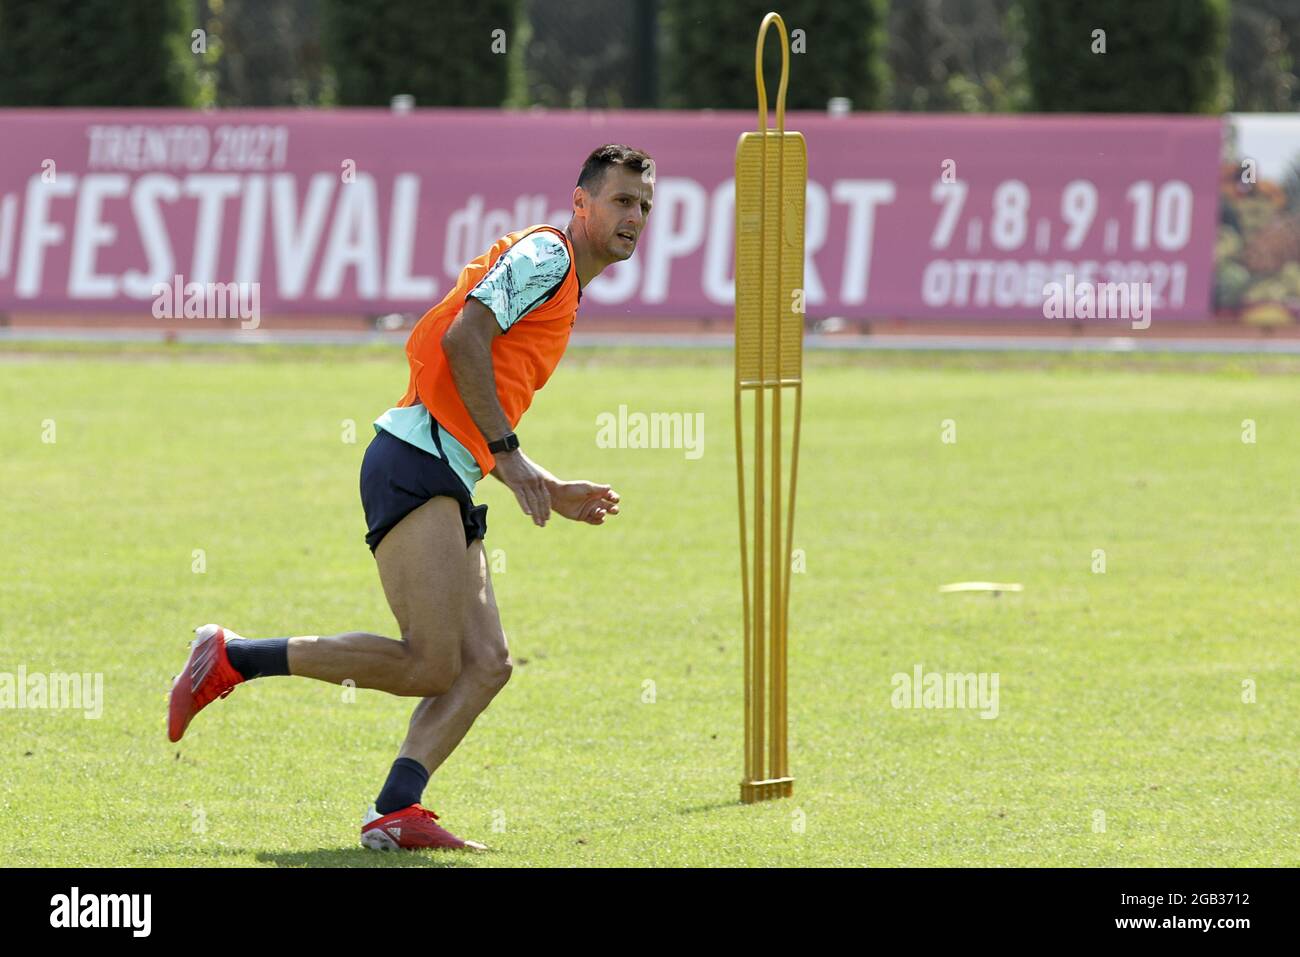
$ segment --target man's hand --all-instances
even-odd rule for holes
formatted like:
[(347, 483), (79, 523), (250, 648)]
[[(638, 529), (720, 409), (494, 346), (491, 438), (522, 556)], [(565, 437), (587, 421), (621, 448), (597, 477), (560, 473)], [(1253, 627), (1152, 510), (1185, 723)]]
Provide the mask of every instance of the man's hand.
[(568, 519), (595, 525), (603, 524), (607, 515), (618, 514), (620, 497), (610, 486), (583, 481), (572, 481), (566, 482), (555, 480), (550, 488), (550, 502), (556, 513)]
[(521, 450), (495, 454), (495, 465), (491, 473), (513, 491), (524, 513), (532, 517), (535, 524), (540, 527), (545, 525), (551, 510), (551, 498), (550, 491), (556, 481), (553, 476), (527, 458)]

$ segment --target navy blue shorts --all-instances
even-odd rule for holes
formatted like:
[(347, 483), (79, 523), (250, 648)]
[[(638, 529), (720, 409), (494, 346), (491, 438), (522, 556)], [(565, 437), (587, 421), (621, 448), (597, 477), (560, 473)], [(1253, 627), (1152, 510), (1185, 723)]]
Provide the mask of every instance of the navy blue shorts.
[(368, 529), (366, 542), (373, 553), (386, 534), (408, 514), (434, 497), (444, 495), (455, 498), (459, 504), (466, 535), (466, 545), (485, 537), (487, 504), (474, 505), (465, 485), (445, 460), (381, 430), (377, 433), (365, 451), (360, 476), (360, 491)]

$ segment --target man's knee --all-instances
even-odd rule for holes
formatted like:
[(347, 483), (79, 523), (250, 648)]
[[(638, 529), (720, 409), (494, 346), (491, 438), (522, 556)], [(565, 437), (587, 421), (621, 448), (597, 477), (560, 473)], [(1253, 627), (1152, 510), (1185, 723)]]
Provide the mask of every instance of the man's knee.
[(501, 690), (508, 682), (513, 672), (513, 661), (507, 652), (495, 665), (488, 678), (490, 686), (496, 691)]
[(471, 666), (467, 665), (467, 670), (472, 670), (475, 682), (493, 695), (502, 689), (508, 683), (513, 671), (513, 663), (505, 643), (504, 636), (500, 636), (496, 646), (487, 652), (476, 656)]

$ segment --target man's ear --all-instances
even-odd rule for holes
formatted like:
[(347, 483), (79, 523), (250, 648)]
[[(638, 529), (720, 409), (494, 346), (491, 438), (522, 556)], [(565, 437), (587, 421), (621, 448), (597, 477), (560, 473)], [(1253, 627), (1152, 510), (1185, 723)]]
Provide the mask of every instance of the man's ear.
[(581, 212), (585, 215), (585, 207), (587, 195), (585, 190), (581, 187), (575, 187), (573, 195), (572, 202), (575, 213)]

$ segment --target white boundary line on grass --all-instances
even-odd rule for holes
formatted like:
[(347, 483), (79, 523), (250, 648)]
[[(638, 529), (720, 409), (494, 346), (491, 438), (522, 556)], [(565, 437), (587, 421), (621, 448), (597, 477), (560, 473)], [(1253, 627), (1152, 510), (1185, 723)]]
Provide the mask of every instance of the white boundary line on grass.
[[(1187, 338), (1167, 339), (1128, 337), (891, 335), (835, 336), (809, 334), (804, 341), (807, 348), (828, 350), (994, 352), (1192, 353), (1215, 354), (1300, 354), (1300, 339)], [(0, 327), (0, 343), (43, 341), (123, 343), (165, 343), (245, 345), (271, 344), (348, 346), (375, 343), (403, 346), (410, 332), (346, 331), (232, 330), (174, 333), (141, 329), (55, 329)], [(601, 333), (574, 333), (570, 343), (581, 348), (653, 347), (679, 349), (733, 347), (731, 333), (671, 334)]]

